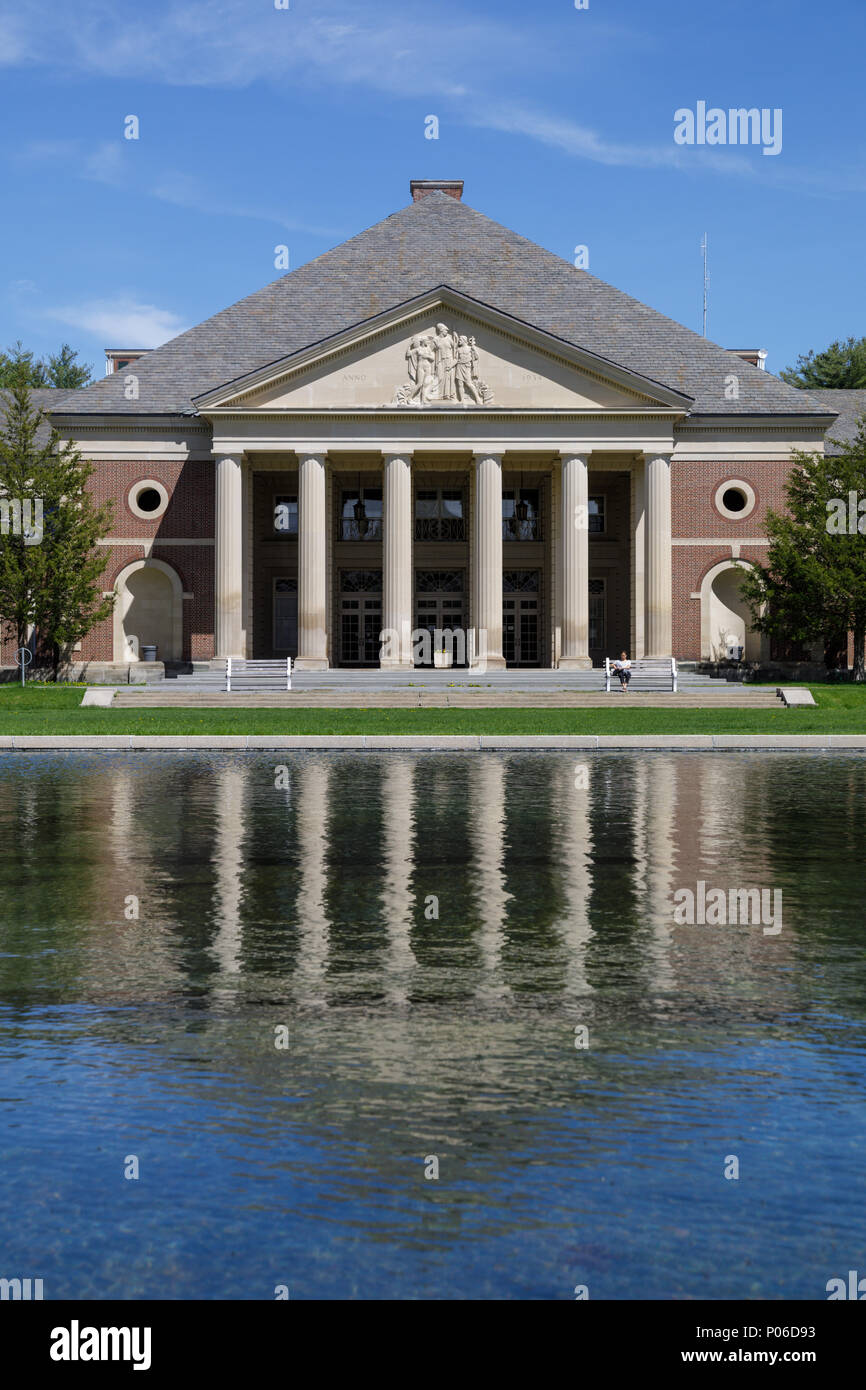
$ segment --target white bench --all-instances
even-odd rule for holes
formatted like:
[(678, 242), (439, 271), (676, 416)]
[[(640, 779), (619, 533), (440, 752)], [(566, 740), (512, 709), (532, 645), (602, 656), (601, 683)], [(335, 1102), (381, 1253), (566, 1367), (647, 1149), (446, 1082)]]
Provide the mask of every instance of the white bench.
[(226, 681), (225, 688), (227, 692), (271, 690), (291, 690), (292, 659), (289, 657), (284, 660), (248, 660), (229, 657), (226, 661)]
[[(677, 669), (675, 657), (651, 658), (633, 659), (629, 667), (630, 677), (630, 689), (664, 689), (677, 693)], [(605, 690), (610, 693), (612, 677), (618, 677), (613, 663), (606, 657), (605, 662)]]

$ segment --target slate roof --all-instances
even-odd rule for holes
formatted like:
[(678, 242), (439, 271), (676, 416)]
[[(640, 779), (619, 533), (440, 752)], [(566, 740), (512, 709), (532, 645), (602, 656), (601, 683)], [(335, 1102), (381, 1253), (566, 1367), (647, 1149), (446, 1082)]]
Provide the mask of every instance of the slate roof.
[[(440, 286), (446, 286), (612, 362), (694, 398), (694, 414), (816, 413), (804, 394), (455, 199), (439, 192), (424, 197), (151, 352), (135, 366), (140, 395), (136, 402), (123, 398), (125, 372), (107, 377), (75, 394), (75, 413), (143, 414), (191, 412), (193, 398), (257, 369), (301, 351)], [(725, 377), (733, 371), (739, 378), (739, 400), (724, 398)]]
[(806, 392), (820, 408), (832, 410), (838, 412), (838, 418), (829, 428), (825, 444), (825, 454), (836, 455), (841, 452), (839, 443), (850, 443), (856, 436), (860, 419), (866, 412), (866, 389), (819, 389)]

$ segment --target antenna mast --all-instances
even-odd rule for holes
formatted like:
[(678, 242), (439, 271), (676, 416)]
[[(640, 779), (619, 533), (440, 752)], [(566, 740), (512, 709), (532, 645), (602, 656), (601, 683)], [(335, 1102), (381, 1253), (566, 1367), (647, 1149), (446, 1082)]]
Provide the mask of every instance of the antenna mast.
[(705, 231), (701, 244), (701, 248), (703, 260), (703, 335), (706, 339), (707, 333), (708, 288), (709, 279), (708, 272), (708, 238)]

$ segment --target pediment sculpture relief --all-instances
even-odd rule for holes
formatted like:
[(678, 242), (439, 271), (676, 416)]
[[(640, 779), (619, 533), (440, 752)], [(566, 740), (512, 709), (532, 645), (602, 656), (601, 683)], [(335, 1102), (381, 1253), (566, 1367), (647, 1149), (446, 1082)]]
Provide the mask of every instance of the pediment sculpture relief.
[(426, 404), (449, 403), (488, 405), (493, 403), (493, 392), (487, 384), (478, 378), (479, 353), (474, 336), (460, 334), (440, 322), (435, 328), (416, 334), (411, 340), (405, 354), (410, 380), (397, 388), (392, 404), (422, 406)]

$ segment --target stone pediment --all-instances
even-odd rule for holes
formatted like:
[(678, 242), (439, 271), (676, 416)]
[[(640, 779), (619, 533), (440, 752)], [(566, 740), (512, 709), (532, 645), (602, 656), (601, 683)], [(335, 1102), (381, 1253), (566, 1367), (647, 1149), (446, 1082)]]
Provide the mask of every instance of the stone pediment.
[(329, 412), (351, 410), (423, 412), (495, 410), (619, 410), (688, 408), (688, 398), (502, 315), (452, 296), (432, 298), (424, 307), (387, 316), (340, 336), (340, 340), (275, 364), (198, 400), (204, 410)]

